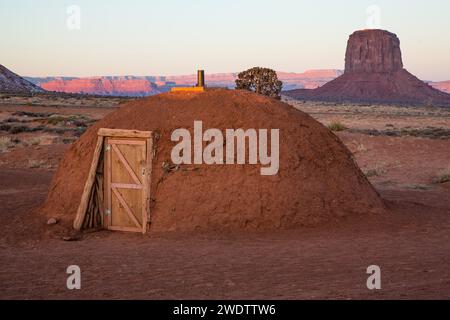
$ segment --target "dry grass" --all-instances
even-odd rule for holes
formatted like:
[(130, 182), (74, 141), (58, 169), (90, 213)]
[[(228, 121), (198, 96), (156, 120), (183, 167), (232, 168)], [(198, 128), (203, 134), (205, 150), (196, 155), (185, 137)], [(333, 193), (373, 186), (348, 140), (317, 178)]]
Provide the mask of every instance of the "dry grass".
[(348, 129), (345, 125), (339, 122), (335, 121), (331, 123), (327, 126), (331, 131), (340, 132), (338, 131), (343, 131), (347, 129)]
[(450, 181), (450, 165), (447, 169), (443, 170), (437, 174), (437, 176), (433, 179), (433, 183), (436, 184), (438, 184), (448, 182)]
[(362, 143), (358, 143), (360, 144), (357, 144), (356, 150), (359, 152), (366, 152), (367, 150), (366, 146)]
[(31, 159), (29, 160), (28, 161), (28, 167), (31, 168), (51, 168), (51, 165), (49, 164), (44, 160), (41, 160)]
[(428, 185), (420, 184), (405, 184), (400, 186), (403, 188), (415, 190), (428, 190), (432, 189), (432, 187)]
[(382, 165), (376, 165), (374, 168), (370, 168), (365, 170), (364, 171), (365, 176), (369, 178), (372, 177), (384, 175), (387, 171), (387, 169)]
[(41, 144), (41, 138), (39, 137), (34, 137), (30, 138), (30, 139), (26, 141), (26, 144), (33, 146), (36, 146)]

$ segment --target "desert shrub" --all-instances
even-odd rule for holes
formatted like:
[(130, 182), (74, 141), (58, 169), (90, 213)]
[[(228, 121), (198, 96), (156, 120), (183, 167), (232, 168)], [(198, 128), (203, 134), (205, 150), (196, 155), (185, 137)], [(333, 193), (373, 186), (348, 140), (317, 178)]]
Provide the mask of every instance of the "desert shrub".
[(34, 127), (30, 127), (22, 125), (18, 125), (20, 126), (9, 126), (8, 130), (7, 131), (12, 134), (16, 134), (24, 132), (34, 132), (38, 131), (43, 130), (43, 127), (41, 126)]
[(52, 116), (47, 119), (44, 121), (48, 124), (53, 125), (58, 125), (59, 123), (67, 121), (67, 118), (60, 116)]
[(9, 137), (3, 136), (1, 137), (0, 138), (0, 153), (6, 152), (9, 148), (13, 147), (15, 144), (11, 138)]
[(275, 71), (271, 69), (258, 67), (254, 67), (238, 74), (238, 78), (236, 80), (236, 89), (241, 89), (251, 91), (268, 96), (274, 98), (280, 99), (281, 98), (280, 94), (282, 89), (282, 82), (278, 80), (277, 75)]
[(367, 151), (367, 150), (366, 146), (362, 143), (358, 143), (360, 144), (357, 144), (356, 149), (359, 152), (363, 152)]
[(80, 116), (72, 116), (69, 118), (72, 125), (76, 126), (77, 127), (82, 127), (84, 128), (90, 126), (94, 121), (90, 119), (90, 118), (83, 115), (78, 115)]
[(9, 133), (9, 129), (10, 130), (12, 126), (8, 124), (1, 124), (0, 126), (0, 130), (3, 131), (8, 131)]
[(83, 120), (75, 120), (71, 123), (75, 126), (78, 127), (87, 127), (87, 123)]
[(387, 170), (384, 165), (377, 164), (375, 167), (371, 168), (368, 169), (364, 171), (364, 175), (369, 178), (370, 177), (380, 176), (386, 173), (387, 171)]
[(378, 176), (380, 175), (378, 171), (375, 169), (369, 169), (364, 172), (364, 173), (366, 177), (371, 177)]
[(431, 187), (429, 185), (419, 184), (406, 184), (401, 186), (408, 189), (419, 190), (429, 190)]
[(16, 118), (12, 117), (10, 118), (8, 118), (3, 121), (7, 123), (14, 122), (20, 122), (20, 120)]
[(335, 132), (342, 131), (343, 131), (347, 129), (347, 127), (343, 124), (339, 122), (333, 122), (329, 124), (328, 127), (331, 131), (337, 131)]
[(31, 168), (50, 168), (51, 166), (44, 160), (40, 160), (30, 159), (28, 162), (28, 167)]
[(75, 130), (74, 135), (78, 137), (82, 135), (86, 130), (88, 128), (84, 127), (79, 127)]
[(22, 111), (18, 111), (11, 114), (14, 116), (32, 117), (38, 117), (36, 118), (45, 117), (49, 117), (53, 115), (50, 113), (40, 113), (32, 112)]
[(76, 141), (76, 137), (71, 137), (69, 138), (63, 138), (62, 140), (63, 144), (70, 144)]
[(27, 141), (28, 146), (29, 145), (36, 146), (41, 144), (41, 138), (39, 137), (33, 137)]
[(447, 169), (440, 172), (438, 174), (433, 180), (433, 183), (438, 184), (448, 182), (450, 181), (450, 165)]
[(12, 134), (17, 134), (23, 132), (29, 132), (31, 131), (29, 127), (25, 126), (14, 126), (10, 128), (9, 132)]

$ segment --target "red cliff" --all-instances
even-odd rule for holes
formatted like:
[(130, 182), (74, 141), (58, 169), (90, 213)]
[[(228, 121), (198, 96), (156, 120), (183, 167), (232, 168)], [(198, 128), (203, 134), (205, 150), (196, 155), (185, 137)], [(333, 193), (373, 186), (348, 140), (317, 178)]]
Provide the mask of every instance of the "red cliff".
[[(39, 85), (47, 90), (52, 91), (74, 93), (83, 93), (124, 96), (146, 96), (168, 91), (175, 86), (186, 86), (195, 85), (197, 81), (197, 75), (194, 74), (190, 75), (168, 76), (144, 76), (140, 77), (134, 76), (112, 77), (97, 77), (81, 78), (65, 77), (27, 78), (32, 82)], [(278, 72), (278, 77), (283, 83), (283, 89), (288, 90), (303, 88), (317, 88), (334, 79), (343, 73), (341, 70), (326, 70), (310, 70), (303, 73), (296, 73)], [(237, 73), (219, 73), (215, 74), (206, 74), (206, 84), (211, 87), (223, 87), (234, 88)]]
[(40, 83), (43, 88), (49, 91), (77, 93), (84, 93), (106, 95), (127, 96), (125, 95), (134, 96), (144, 96), (159, 93), (155, 84), (144, 78), (116, 77), (113, 78), (109, 77), (96, 77), (94, 78), (81, 78), (67, 79), (59, 78), (46, 82)]
[(311, 90), (300, 89), (285, 92), (286, 95), (299, 99), (310, 100), (344, 102), (356, 102), (385, 103), (450, 105), (450, 95), (440, 91), (423, 82), (405, 70), (403, 66), (399, 40), (395, 34), (382, 30), (364, 30), (355, 32), (349, 37), (345, 59), (345, 70), (343, 75), (317, 89)]
[(402, 57), (400, 47), (400, 41), (395, 34), (381, 30), (364, 30), (354, 32), (350, 37), (348, 41), (345, 59), (345, 73), (352, 73), (395, 72), (403, 69)]

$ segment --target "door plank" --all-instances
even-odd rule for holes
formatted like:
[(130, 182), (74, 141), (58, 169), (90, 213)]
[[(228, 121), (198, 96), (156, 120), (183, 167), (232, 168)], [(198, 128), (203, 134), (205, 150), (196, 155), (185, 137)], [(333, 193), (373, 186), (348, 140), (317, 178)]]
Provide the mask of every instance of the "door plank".
[(92, 190), (93, 184), (95, 180), (97, 168), (100, 156), (100, 152), (102, 151), (103, 142), (104, 138), (100, 135), (97, 140), (91, 165), (85, 185), (81, 199), (73, 225), (75, 230), (80, 230), (84, 221), (88, 204)]
[(111, 146), (114, 151), (117, 155), (123, 164), (133, 180), (134, 180), (136, 184), (140, 184), (141, 186), (141, 182), (130, 165), (121, 152), (115, 144), (111, 144)]
[(135, 184), (121, 183), (113, 183), (112, 182), (111, 187), (121, 189), (136, 189), (138, 190), (143, 189), (143, 185), (139, 184)]
[(98, 135), (100, 136), (115, 137), (138, 138), (150, 138), (152, 133), (151, 131), (126, 130), (122, 129), (118, 129), (100, 128), (98, 131)]
[(135, 145), (144, 145), (147, 143), (143, 140), (117, 140), (119, 139), (112, 140), (112, 139), (108, 141), (112, 144), (116, 144)]
[[(106, 175), (105, 192), (105, 210), (104, 225), (107, 229), (112, 223), (111, 211), (112, 207), (111, 183), (112, 178), (112, 174), (111, 170), (112, 166), (112, 155), (110, 150), (108, 151), (107, 152), (105, 148), (105, 159), (104, 174)], [(109, 142), (109, 138), (107, 138), (105, 144), (107, 146)], [(110, 214), (106, 215), (106, 211), (110, 212), (108, 213)]]
[(141, 228), (128, 227), (118, 226), (110, 226), (106, 229), (114, 231), (131, 232), (140, 232), (142, 231)]
[(119, 191), (115, 188), (111, 188), (112, 191), (124, 208), (126, 213), (127, 213), (131, 220), (135, 223), (137, 227), (141, 228), (141, 224), (139, 222), (136, 218), (134, 214), (131, 209), (123, 198)]
[(143, 199), (142, 207), (143, 219), (143, 227), (142, 231), (144, 234), (147, 232), (147, 228), (150, 221), (150, 201), (151, 189), (150, 191), (151, 183), (152, 166), (153, 146), (153, 139), (149, 137), (146, 141), (146, 169), (145, 176), (143, 177), (144, 191), (142, 195)]

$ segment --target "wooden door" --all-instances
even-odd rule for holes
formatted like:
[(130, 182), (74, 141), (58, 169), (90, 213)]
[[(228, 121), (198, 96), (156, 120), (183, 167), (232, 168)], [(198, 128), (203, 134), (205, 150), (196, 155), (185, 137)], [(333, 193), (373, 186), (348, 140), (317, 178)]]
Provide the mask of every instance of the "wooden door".
[(110, 230), (138, 232), (146, 233), (149, 216), (150, 181), (151, 165), (151, 140), (147, 139), (114, 137), (106, 137), (105, 142), (105, 159), (104, 164), (105, 198), (104, 227)]

